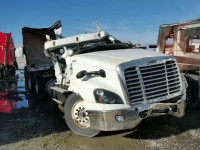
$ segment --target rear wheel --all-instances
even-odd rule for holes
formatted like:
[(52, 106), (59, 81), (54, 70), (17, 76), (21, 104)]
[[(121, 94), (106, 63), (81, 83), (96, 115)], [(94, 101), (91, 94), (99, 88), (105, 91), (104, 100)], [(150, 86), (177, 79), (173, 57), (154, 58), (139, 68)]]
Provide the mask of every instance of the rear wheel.
[(67, 98), (64, 108), (65, 120), (68, 126), (74, 133), (85, 136), (89, 137), (93, 137), (100, 133), (100, 131), (99, 130), (95, 130), (90, 128), (90, 121), (87, 110), (85, 108), (84, 102), (82, 98), (78, 95), (74, 93)]
[(198, 83), (199, 77), (196, 75), (186, 74), (185, 77), (187, 81), (188, 85), (187, 92), (186, 103), (188, 108), (192, 108), (197, 107), (200, 102), (199, 101), (198, 95), (199, 91), (198, 89), (199, 89)]
[(5, 77), (6, 75), (6, 70), (3, 70), (2, 72), (2, 76)]
[(39, 81), (39, 79), (36, 79), (35, 82), (34, 87), (35, 85), (34, 90), (35, 95), (37, 98), (38, 99), (43, 100), (41, 99), (46, 100), (44, 99), (49, 97), (48, 96), (45, 90), (45, 88), (46, 82), (42, 81)]
[(32, 77), (31, 76), (30, 74), (27, 79), (28, 80), (27, 83), (29, 85), (27, 85), (29, 92), (31, 96), (35, 95), (35, 82), (34, 82)]
[(3, 77), (2, 72), (0, 69), (0, 79)]

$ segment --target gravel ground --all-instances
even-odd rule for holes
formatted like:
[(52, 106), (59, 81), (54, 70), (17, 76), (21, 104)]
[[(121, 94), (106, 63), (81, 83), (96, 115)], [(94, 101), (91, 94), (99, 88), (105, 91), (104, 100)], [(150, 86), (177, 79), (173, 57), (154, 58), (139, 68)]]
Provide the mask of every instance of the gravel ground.
[(102, 132), (99, 136), (92, 138), (83, 137), (75, 134), (70, 131), (65, 123), (62, 113), (58, 110), (56, 105), (48, 99), (39, 102), (29, 98), (24, 87), (24, 83), (23, 72), (17, 70), (17, 76), (4, 79), (0, 81), (0, 146), (0, 150), (9, 149), (25, 149), (23, 150), (32, 149), (54, 149), (67, 150), (65, 149), (73, 150), (92, 150), (113, 149), (117, 150), (130, 149), (149, 150), (166, 149), (183, 150), (187, 149), (196, 150), (200, 150), (200, 109), (187, 110), (185, 116), (181, 118), (177, 118), (170, 116), (155, 117), (146, 119), (135, 129), (131, 130), (112, 132)]

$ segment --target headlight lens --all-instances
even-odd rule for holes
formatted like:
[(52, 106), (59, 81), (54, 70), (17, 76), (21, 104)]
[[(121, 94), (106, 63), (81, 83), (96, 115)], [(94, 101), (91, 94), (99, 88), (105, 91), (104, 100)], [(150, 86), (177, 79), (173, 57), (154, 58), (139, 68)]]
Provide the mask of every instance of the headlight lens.
[(94, 91), (95, 98), (98, 103), (111, 104), (123, 104), (123, 102), (120, 97), (116, 94), (112, 92), (106, 90), (100, 89), (98, 89)]

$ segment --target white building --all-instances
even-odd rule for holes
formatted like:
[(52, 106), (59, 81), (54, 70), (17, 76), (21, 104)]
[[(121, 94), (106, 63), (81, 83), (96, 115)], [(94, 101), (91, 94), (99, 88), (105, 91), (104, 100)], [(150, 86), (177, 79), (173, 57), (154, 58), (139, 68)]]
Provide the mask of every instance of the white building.
[(24, 57), (23, 48), (23, 46), (15, 46), (16, 50), (15, 51), (15, 56), (18, 57)]

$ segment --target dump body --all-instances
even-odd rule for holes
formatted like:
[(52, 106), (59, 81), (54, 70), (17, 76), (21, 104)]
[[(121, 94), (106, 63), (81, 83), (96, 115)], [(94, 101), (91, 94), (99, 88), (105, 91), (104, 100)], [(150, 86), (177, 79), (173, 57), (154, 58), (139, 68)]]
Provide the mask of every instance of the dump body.
[(44, 51), (44, 44), (46, 41), (46, 35), (50, 35), (54, 40), (55, 38), (55, 36), (54, 31), (48, 28), (40, 28), (40, 29), (24, 27), (22, 30), (23, 40), (23, 50), (26, 57), (27, 65), (39, 65), (48, 64), (52, 64), (52, 62), (45, 56)]
[(196, 71), (200, 70), (200, 19), (196, 19), (196, 20), (189, 21), (175, 24), (171, 24), (161, 25), (160, 27), (158, 41), (158, 51), (159, 51), (166, 54), (175, 56), (179, 64), (180, 70), (183, 72), (192, 71)]
[(15, 49), (13, 40), (11, 36), (11, 33), (4, 33), (0, 32), (0, 65), (5, 65), (10, 66), (14, 65), (15, 61)]
[(187, 106), (191, 108), (198, 106), (200, 106), (200, 71), (200, 19), (190, 21), (173, 24), (171, 24), (161, 25), (160, 27), (158, 39), (158, 46), (157, 51), (161, 52), (166, 54), (175, 56), (178, 62), (180, 70), (185, 77), (187, 82), (186, 84), (188, 85), (187, 90)]
[(34, 28), (24, 27), (23, 29), (22, 27), (23, 45), (23, 51), (26, 57), (25, 75), (25, 85), (29, 92), (31, 96), (32, 96), (37, 99), (42, 99), (47, 96), (46, 95), (45, 90), (46, 83), (50, 80), (54, 78), (54, 71), (53, 64), (51, 60), (45, 56), (44, 49), (44, 44), (46, 41), (46, 36), (50, 36), (48, 37), (55, 40), (56, 36), (53, 28)]

